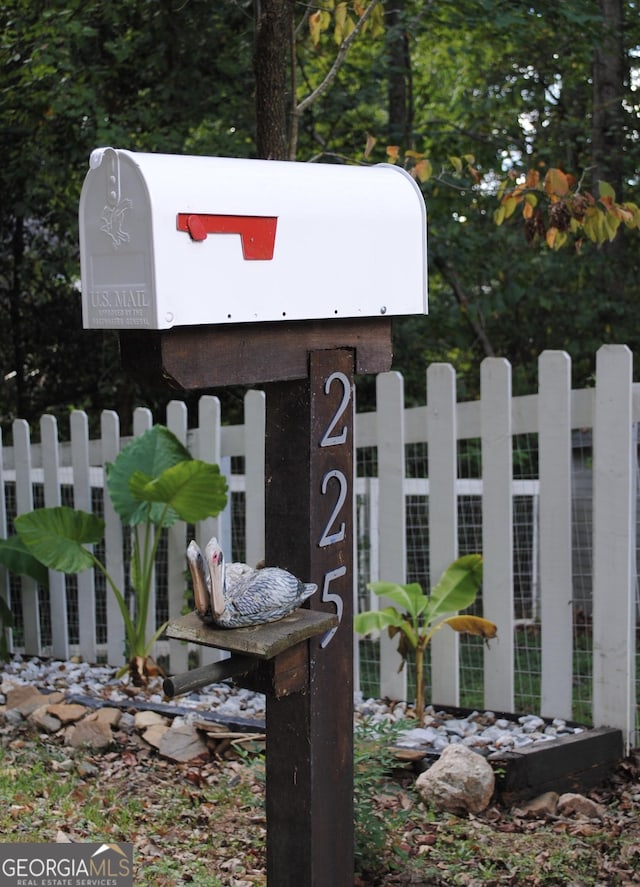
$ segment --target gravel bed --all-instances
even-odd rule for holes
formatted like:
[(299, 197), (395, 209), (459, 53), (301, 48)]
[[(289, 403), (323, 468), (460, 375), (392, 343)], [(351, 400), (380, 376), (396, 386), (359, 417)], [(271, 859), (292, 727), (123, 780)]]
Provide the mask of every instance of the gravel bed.
[[(0, 685), (0, 704), (5, 702), (4, 693), (10, 685), (31, 684), (43, 691), (63, 691), (67, 698), (102, 705), (148, 708), (195, 718), (206, 716), (224, 722), (251, 724), (264, 728), (265, 712), (265, 698), (262, 694), (239, 688), (225, 682), (212, 685), (169, 701), (163, 692), (161, 680), (157, 679), (144, 690), (132, 687), (124, 680), (116, 677), (116, 670), (107, 666), (93, 666), (83, 662), (50, 660), (15, 656), (3, 668), (3, 679)], [(460, 742), (486, 756), (546, 743), (568, 736), (584, 732), (587, 728), (571, 724), (562, 719), (546, 720), (534, 714), (526, 714), (519, 717), (507, 717), (488, 711), (476, 711), (463, 715), (427, 706), (423, 726), (404, 731), (396, 744), (400, 747), (437, 755), (448, 745)], [(395, 703), (364, 698), (358, 692), (354, 701), (354, 719), (372, 724), (401, 721), (411, 716), (413, 708), (403, 701)]]

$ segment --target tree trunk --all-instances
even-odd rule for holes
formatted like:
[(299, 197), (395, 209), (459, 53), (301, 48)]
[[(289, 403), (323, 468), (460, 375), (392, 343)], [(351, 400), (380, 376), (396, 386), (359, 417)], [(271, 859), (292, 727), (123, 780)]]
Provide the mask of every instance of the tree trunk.
[(594, 181), (605, 180), (615, 189), (617, 200), (622, 199), (624, 183), (623, 160), (624, 127), (623, 98), (625, 71), (625, 61), (623, 39), (623, 0), (598, 0), (602, 17), (602, 37), (594, 52), (593, 79), (592, 145), (594, 164)]
[(413, 110), (412, 77), (408, 32), (405, 22), (405, 0), (387, 0), (385, 14), (387, 30), (388, 84), (388, 112), (389, 116), (388, 135), (391, 144), (401, 145), (405, 150), (412, 147), (413, 125)]
[(290, 61), (290, 47), (293, 22), (293, 0), (255, 0), (256, 25), (254, 57), (256, 125), (256, 145), (258, 158), (281, 160), (288, 159), (287, 130), (288, 74)]

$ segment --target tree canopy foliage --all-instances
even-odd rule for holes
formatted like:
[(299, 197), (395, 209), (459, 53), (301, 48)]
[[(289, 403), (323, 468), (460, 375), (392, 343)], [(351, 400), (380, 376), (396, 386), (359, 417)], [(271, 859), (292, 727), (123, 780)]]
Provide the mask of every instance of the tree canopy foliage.
[(5, 319), (0, 336), (1, 369), (0, 419), (35, 418), (46, 410), (62, 415), (69, 407), (129, 409), (140, 402), (155, 406), (168, 394), (144, 389), (120, 371), (116, 333), (81, 330), (78, 267), (77, 205), (90, 151), (100, 145), (178, 153), (284, 157), (307, 162), (357, 163), (398, 162), (415, 168), (425, 195), (429, 220), (430, 312), (428, 318), (407, 318), (395, 324), (397, 367), (406, 374), (410, 398), (423, 398), (425, 363), (448, 359), (458, 367), (462, 396), (477, 394), (479, 361), (487, 354), (505, 355), (515, 367), (515, 389), (532, 390), (538, 354), (545, 348), (565, 348), (573, 357), (576, 384), (590, 380), (596, 347), (614, 341), (640, 347), (635, 315), (638, 290), (638, 233), (634, 228), (640, 148), (637, 123), (640, 26), (636, 3), (619, 0), (539, 0), (523, 5), (504, 0), (377, 0), (328, 0), (315, 4), (284, 0), (124, 0), (116, 5), (87, 0), (7, 0), (0, 7), (0, 132), (3, 162), (0, 168), (0, 299)]

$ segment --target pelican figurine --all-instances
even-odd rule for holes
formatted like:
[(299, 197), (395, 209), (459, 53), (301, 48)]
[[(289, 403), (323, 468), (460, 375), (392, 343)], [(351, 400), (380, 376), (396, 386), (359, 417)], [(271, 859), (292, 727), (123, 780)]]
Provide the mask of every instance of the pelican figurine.
[(244, 563), (226, 563), (222, 549), (214, 536), (206, 545), (204, 556), (196, 541), (191, 541), (187, 550), (187, 560), (193, 583), (196, 611), (202, 620), (224, 628), (232, 628), (276, 621), (286, 616), (299, 606), (317, 590), (317, 584), (302, 582), (286, 570), (274, 567), (255, 569)]

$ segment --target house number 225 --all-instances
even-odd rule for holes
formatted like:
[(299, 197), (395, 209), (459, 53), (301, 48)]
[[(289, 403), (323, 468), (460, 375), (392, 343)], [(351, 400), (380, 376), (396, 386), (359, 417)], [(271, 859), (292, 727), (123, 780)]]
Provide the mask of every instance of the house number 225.
[[(330, 515), (318, 542), (320, 548), (329, 549), (345, 540), (347, 533), (346, 521), (338, 519), (349, 494), (349, 481), (342, 470), (336, 468), (326, 471), (322, 478), (320, 489), (321, 495), (334, 497)], [(324, 381), (324, 394), (329, 395), (334, 385), (341, 389), (340, 403), (331, 418), (320, 440), (320, 448), (351, 446), (348, 436), (348, 421), (341, 425), (341, 419), (350, 407), (351, 399), (351, 384), (349, 379), (343, 372), (333, 372)], [(344, 564), (328, 570), (324, 573), (322, 587), (322, 601), (334, 605), (339, 624), (342, 618), (344, 603), (341, 595), (331, 591), (331, 584), (345, 575), (348, 569)], [(327, 632), (321, 642), (322, 649), (329, 644), (337, 631), (337, 627)]]

